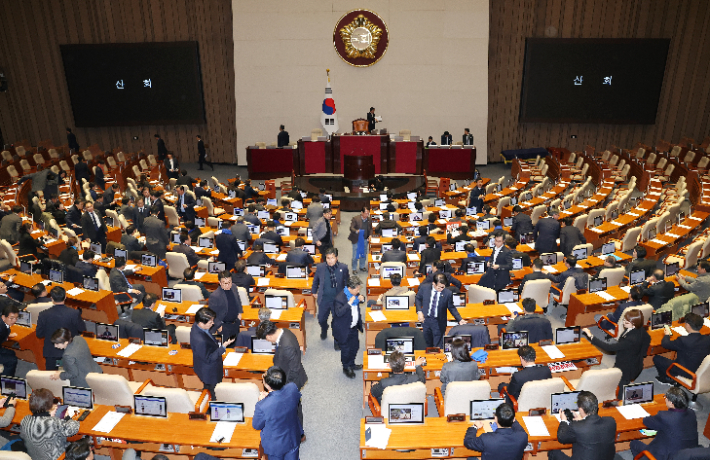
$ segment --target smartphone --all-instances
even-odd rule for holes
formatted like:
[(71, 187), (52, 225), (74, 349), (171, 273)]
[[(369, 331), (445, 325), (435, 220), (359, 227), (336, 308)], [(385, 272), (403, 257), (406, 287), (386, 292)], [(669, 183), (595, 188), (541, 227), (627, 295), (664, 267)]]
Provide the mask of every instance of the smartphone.
[(565, 409), (564, 412), (566, 417), (568, 421), (570, 421), (574, 420), (574, 416), (571, 410), (569, 409)]
[(664, 325), (665, 332), (670, 335), (672, 335), (672, 332), (670, 326), (666, 325)]
[(83, 421), (90, 415), (90, 411), (88, 410), (84, 410), (77, 420), (81, 422), (82, 421)]
[(15, 399), (16, 395), (15, 393), (10, 393), (12, 394), (8, 395), (3, 405), (3, 408), (5, 408), (9, 407), (10, 403)]

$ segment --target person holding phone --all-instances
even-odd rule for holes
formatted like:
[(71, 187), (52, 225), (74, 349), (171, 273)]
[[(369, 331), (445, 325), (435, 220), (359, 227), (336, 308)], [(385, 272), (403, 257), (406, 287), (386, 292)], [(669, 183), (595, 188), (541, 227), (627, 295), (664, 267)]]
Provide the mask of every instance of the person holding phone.
[(474, 421), (465, 434), (464, 445), (467, 449), (478, 451), (482, 453), (481, 460), (515, 460), (522, 459), (528, 442), (528, 436), (525, 430), (515, 419), (515, 411), (509, 403), (502, 403), (496, 409), (493, 423), (491, 423), (492, 432), (482, 432), (479, 436), (479, 431), (484, 425), (484, 421)]
[[(203, 384), (204, 388), (209, 391), (212, 401), (216, 399), (214, 392), (216, 384), (221, 382), (224, 374), (222, 356), (226, 350), (236, 339), (231, 337), (219, 345), (209, 330), (214, 327), (215, 321), (216, 313), (208, 307), (203, 307), (195, 314), (195, 321), (190, 332), (190, 341), (193, 357), (193, 365), (195, 373)], [(221, 333), (221, 326), (217, 331)]]

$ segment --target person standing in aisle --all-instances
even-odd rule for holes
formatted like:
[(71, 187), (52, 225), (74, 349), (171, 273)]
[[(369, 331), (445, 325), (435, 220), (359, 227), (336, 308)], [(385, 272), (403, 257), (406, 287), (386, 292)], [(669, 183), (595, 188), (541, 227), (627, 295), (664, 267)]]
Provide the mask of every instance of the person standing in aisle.
[[(347, 265), (342, 263), (338, 262), (338, 252), (336, 248), (330, 247), (325, 252), (325, 263), (318, 264), (314, 277), (312, 288), (313, 296), (318, 304), (318, 318), (321, 328), (321, 340), (327, 339), (328, 325), (328, 319), (336, 297), (345, 287), (349, 279), (349, 271)], [(340, 349), (336, 340), (333, 347), (337, 350)]]
[(203, 170), (203, 164), (205, 163), (210, 166), (212, 170), (214, 170), (213, 163), (206, 160), (207, 156), (205, 146), (200, 134), (196, 136), (197, 142), (197, 146), (199, 157), (199, 170)]
[(353, 245), (352, 252), (353, 253), (352, 264), (353, 273), (357, 273), (357, 266), (359, 260), (361, 272), (367, 272), (367, 264), (368, 244), (369, 238), (372, 233), (372, 222), (370, 218), (370, 212), (368, 207), (363, 207), (359, 216), (354, 216), (351, 221), (349, 240)]

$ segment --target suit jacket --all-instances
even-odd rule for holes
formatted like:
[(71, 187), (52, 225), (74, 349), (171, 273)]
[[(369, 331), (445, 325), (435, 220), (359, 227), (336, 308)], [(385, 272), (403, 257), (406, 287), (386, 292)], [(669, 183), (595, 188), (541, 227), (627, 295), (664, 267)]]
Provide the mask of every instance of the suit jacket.
[[(242, 314), (243, 310), (237, 286), (233, 284), (228, 294), (228, 292), (219, 287), (211, 294), (209, 301), (209, 306), (216, 314), (214, 325), (210, 330), (214, 333), (221, 327), (223, 328), (221, 334), (226, 338), (232, 335), (238, 335), (240, 325), (238, 315)], [(236, 308), (230, 310), (227, 295), (230, 293), (234, 296)]]
[(81, 318), (81, 311), (68, 307), (63, 304), (56, 304), (49, 308), (39, 313), (37, 320), (36, 335), (40, 339), (44, 338), (43, 357), (61, 357), (64, 351), (56, 348), (50, 339), (53, 333), (60, 328), (67, 328), (71, 333), (74, 338), (81, 332), (86, 330), (84, 321)]
[[(330, 283), (330, 276), (326, 261), (322, 263), (318, 264), (314, 275), (312, 287), (312, 292), (317, 295), (322, 299), (324, 290), (323, 283)], [(348, 266), (338, 261), (335, 266), (336, 282), (336, 290), (341, 291), (345, 288), (349, 279), (349, 273)]]
[(235, 223), (230, 229), (235, 239), (244, 241), (249, 242), (251, 237), (248, 227), (243, 223)]
[(566, 226), (560, 229), (560, 250), (566, 257), (571, 255), (573, 247), (579, 244), (583, 244), (587, 242), (586, 239), (582, 233), (577, 227), (571, 226)]
[(19, 215), (14, 213), (11, 213), (2, 218), (0, 222), (0, 239), (5, 239), (12, 245), (16, 244), (19, 240), (19, 230), (22, 223), (22, 219)]
[(506, 327), (506, 332), (529, 331), (529, 343), (538, 343), (539, 341), (548, 339), (553, 340), (553, 335), (551, 323), (544, 314), (531, 313), (527, 313), (524, 315), (520, 315), (515, 317), (509, 321)]
[(452, 145), (452, 136), (450, 135), (447, 136), (447, 135), (442, 134), (441, 139), (441, 145)]
[(668, 336), (664, 336), (661, 344), (663, 348), (677, 352), (675, 362), (693, 372), (696, 372), (705, 357), (710, 354), (710, 336), (697, 333), (691, 333), (686, 336), (682, 336), (673, 340)]
[(144, 220), (150, 216), (150, 212), (149, 208), (144, 206), (142, 209), (138, 207), (134, 208), (134, 213), (133, 217), (134, 219), (133, 221), (137, 229), (142, 233), (144, 233)]
[(454, 360), (454, 361), (445, 363), (443, 366), (440, 374), (441, 388), (442, 393), (445, 394), (448, 383), (456, 381), (464, 381), (468, 382), (478, 380), (479, 376), (478, 367), (476, 361), (472, 361), (466, 362)]
[(73, 336), (71, 341), (63, 352), (62, 361), (63, 372), (60, 373), (60, 379), (65, 380), (70, 380), (70, 385), (85, 388), (89, 388), (86, 379), (86, 375), (91, 372), (96, 373), (102, 373), (102, 368), (94, 361), (86, 341), (81, 335)]
[[(453, 285), (460, 290), (463, 286), (461, 281), (451, 275), (452, 274), (447, 272), (443, 274), (446, 276), (446, 281), (445, 283), (447, 287)], [(425, 278), (421, 283), (421, 285), (433, 283), (434, 277), (437, 274), (432, 272), (428, 275)]]
[(183, 176), (180, 176), (177, 181), (176, 184), (178, 186), (187, 186), (188, 189), (191, 190), (193, 189), (193, 185), (195, 181), (191, 176), (187, 175)]
[(420, 260), (419, 273), (425, 273), (425, 268), (427, 264), (432, 264), (437, 261), (441, 259), (441, 248), (433, 247), (435, 248), (428, 248), (423, 250), (420, 255), (421, 261)]
[(637, 271), (643, 269), (645, 272), (645, 278), (650, 277), (656, 268), (656, 261), (654, 260), (642, 258), (637, 258), (637, 259), (629, 263), (626, 268), (626, 273), (628, 274), (634, 271)]
[(328, 245), (332, 246), (334, 242), (332, 227), (329, 222), (327, 222), (325, 218), (319, 218), (313, 226), (313, 242), (321, 241), (323, 245)]
[(525, 275), (522, 280), (519, 288), (520, 292), (522, 292), (524, 285), (527, 281), (543, 279), (547, 279), (555, 283), (555, 278), (548, 274), (544, 273), (540, 271), (533, 271), (533, 272)]
[(534, 227), (530, 216), (521, 212), (513, 217), (513, 223), (511, 227), (511, 231), (514, 237), (519, 241), (520, 235), (532, 232), (534, 231)]
[(281, 131), (278, 133), (277, 140), (277, 146), (280, 147), (284, 147), (288, 146), (289, 142), (289, 135), (287, 131)]
[(284, 245), (283, 240), (281, 236), (277, 233), (274, 231), (264, 232), (260, 237), (260, 238), (272, 241), (276, 243), (279, 247)]
[(19, 240), (18, 256), (33, 254), (36, 258), (38, 255), (37, 249), (43, 245), (39, 240), (35, 240), (31, 235), (27, 233), (22, 233)]
[(368, 112), (367, 114), (368, 128), (369, 133), (375, 129), (376, 120), (375, 119), (375, 115), (370, 112)]
[(589, 415), (583, 420), (566, 423), (560, 423), (557, 435), (558, 441), (563, 444), (572, 444), (572, 460), (609, 460), (615, 458), (616, 423), (615, 419), (611, 417), (601, 417), (597, 414)]
[(699, 275), (695, 278), (686, 278), (685, 280), (678, 278), (677, 280), (681, 287), (692, 293), (696, 294), (701, 301), (707, 301), (710, 296), (710, 274), (703, 275)]
[(102, 169), (102, 168), (98, 166), (94, 168), (95, 174), (94, 183), (100, 187), (103, 191), (105, 188), (105, 182), (104, 173)]
[(555, 252), (557, 251), (557, 244), (556, 240), (560, 237), (560, 223), (556, 220), (550, 217), (539, 219), (534, 229), (535, 249), (539, 254)]
[(398, 262), (407, 263), (407, 253), (401, 249), (399, 250), (391, 249), (393, 250), (386, 251), (383, 255), (381, 260), (384, 264), (384, 262)]
[(371, 387), (370, 394), (381, 404), (382, 400), (382, 396), (385, 389), (390, 386), (401, 385), (417, 382), (426, 383), (425, 373), (421, 366), (417, 366), (414, 373), (408, 372), (400, 374), (393, 374), (389, 377), (382, 379)]
[(311, 255), (307, 252), (300, 248), (295, 248), (287, 253), (286, 263), (290, 265), (297, 265), (304, 266), (313, 265), (314, 261)]
[(360, 229), (364, 229), (364, 236), (366, 243), (372, 234), (372, 222), (370, 218), (363, 222), (363, 221), (360, 215), (355, 215), (351, 220), (350, 229), (350, 233), (348, 239), (352, 244), (357, 244), (359, 236)]
[(200, 186), (196, 186), (194, 190), (195, 195), (198, 200), (204, 197), (211, 197), (211, 191), (208, 190)]
[[(195, 208), (196, 202), (194, 198), (190, 195), (185, 192), (182, 197), (178, 196), (178, 200), (176, 203), (176, 209), (182, 216), (184, 221), (190, 221), (194, 222), (196, 215)], [(183, 200), (184, 208), (185, 209), (181, 209), (180, 202), (181, 198)]]
[(626, 332), (615, 342), (607, 342), (594, 337), (591, 340), (592, 344), (605, 351), (610, 352), (616, 352), (616, 356), (615, 367), (622, 370), (622, 381), (633, 381), (640, 373), (643, 369), (643, 361), (646, 356), (650, 342), (650, 336), (647, 331), (640, 329), (633, 329)]
[(109, 280), (111, 288), (114, 292), (126, 292), (130, 289), (132, 289), (131, 285), (134, 284), (127, 281), (127, 276), (134, 274), (129, 270), (122, 271), (114, 267), (110, 271), (109, 276)]
[[(440, 294), (436, 308), (437, 312), (436, 318), (439, 326), (439, 331), (446, 331), (447, 316), (446, 311), (449, 310), (457, 322), (461, 321), (461, 316), (453, 303), (453, 294), (449, 289), (444, 289)], [(426, 318), (430, 305), (433, 288), (433, 284), (426, 284), (420, 286), (415, 298), (416, 312), (422, 311)]]
[(427, 346), (423, 332), (419, 328), (413, 327), (389, 327), (378, 332), (375, 338), (375, 348), (385, 349), (387, 339), (394, 337), (413, 337), (414, 345), (414, 350), (425, 350)]
[[(351, 307), (343, 290), (341, 290), (336, 296), (333, 309), (333, 322), (332, 320), (333, 335), (334, 339), (339, 342), (345, 342), (347, 339), (353, 319)], [(357, 315), (355, 327), (361, 332), (363, 332), (362, 317), (358, 300)]]
[(267, 456), (281, 456), (297, 448), (300, 444), (303, 431), (298, 415), (298, 406), (302, 395), (294, 383), (288, 383), (279, 390), (270, 392), (263, 400), (257, 402), (254, 411), (252, 422), (252, 427), (257, 430), (261, 430), (261, 443)]
[(526, 432), (518, 422), (515, 420), (510, 428), (499, 428), (494, 432), (482, 433), (479, 437), (477, 434), (478, 430), (475, 426), (467, 429), (464, 440), (464, 446), (468, 449), (478, 451), (482, 453), (481, 460), (519, 460), (523, 458), (524, 451), (528, 443), (528, 436)]
[(92, 263), (81, 260), (76, 263), (75, 267), (79, 272), (85, 276), (95, 277), (98, 270), (98, 267)]
[(164, 141), (162, 138), (158, 138), (157, 143), (157, 149), (159, 157), (162, 161), (164, 159), (168, 152)]
[[(523, 386), (527, 382), (552, 378), (550, 368), (546, 365), (533, 365), (535, 366), (526, 367), (512, 375), (510, 382), (507, 386), (507, 393), (517, 399), (518, 399)], [(506, 399), (509, 403), (513, 403), (510, 399), (506, 397)]]
[(148, 250), (158, 255), (160, 259), (164, 259), (167, 251), (166, 248), (170, 241), (169, 236), (169, 232), (165, 226), (165, 223), (157, 217), (151, 215), (144, 220), (143, 227), (146, 239), (146, 245)]
[(179, 174), (179, 172), (174, 170), (179, 170), (179, 164), (177, 160), (173, 157), (172, 159), (166, 159), (164, 160), (164, 164), (168, 173), (169, 176), (176, 178), (178, 178), (177, 174)]
[(510, 282), (510, 271), (512, 268), (512, 261), (511, 252), (507, 247), (502, 246), (495, 262), (499, 267), (498, 269), (493, 269), (493, 254), (495, 254), (495, 249), (494, 251), (489, 259), (491, 266), (487, 267), (486, 271), (481, 278), (478, 284), (498, 291), (504, 289)]
[(210, 337), (208, 333), (200, 329), (196, 322), (194, 323), (190, 332), (190, 341), (193, 357), (193, 365), (195, 373), (204, 384), (215, 384), (221, 382), (223, 377), (223, 365), (222, 356), (226, 349), (219, 345), (214, 338)]
[(73, 149), (76, 153), (77, 152), (79, 151), (80, 147), (77, 141), (76, 136), (74, 133), (67, 133), (67, 141), (69, 149)]
[(232, 273), (232, 280), (234, 285), (235, 283), (238, 287), (242, 287), (248, 292), (251, 287), (255, 286), (256, 283), (253, 277), (249, 274), (245, 272), (240, 273)]
[(82, 186), (83, 182), (82, 179), (86, 179), (87, 182), (90, 182), (90, 173), (88, 164), (85, 162), (80, 162), (75, 165), (75, 177), (78, 183)]
[(312, 202), (306, 209), (306, 218), (309, 222), (311, 227), (313, 226), (318, 219), (322, 217), (324, 213), (324, 209), (321, 204), (316, 202)]
[(60, 254), (58, 258), (63, 263), (68, 266), (75, 266), (78, 261), (80, 260), (78, 252), (75, 248), (70, 246), (64, 249)]
[(172, 252), (183, 254), (187, 257), (188, 264), (192, 267), (197, 265), (200, 259), (199, 257), (191, 247), (185, 244), (181, 244), (173, 246)]
[(154, 200), (152, 202), (151, 207), (154, 206), (158, 209), (158, 219), (166, 223), (166, 218), (164, 208), (165, 204), (161, 198), (155, 198), (154, 196)]
[(100, 241), (105, 241), (107, 230), (106, 226), (98, 212), (93, 211), (100, 226), (97, 228), (92, 218), (87, 211), (81, 216), (81, 225), (83, 229), (83, 234), (85, 238), (89, 238), (92, 242), (96, 243)]
[(166, 326), (164, 321), (160, 314), (147, 308), (133, 309), (131, 315), (131, 321), (139, 325), (143, 328), (165, 330)]
[(656, 415), (643, 418), (644, 424), (647, 428), (658, 432), (649, 445), (645, 449), (652, 453), (657, 460), (666, 460), (670, 459), (672, 454), (680, 450), (699, 446), (698, 442), (697, 419), (693, 410), (687, 408), (683, 409), (674, 409), (659, 411)]
[(300, 389), (304, 386), (308, 379), (306, 372), (301, 361), (301, 352), (297, 337), (288, 329), (280, 329), (283, 331), (273, 359), (273, 365), (281, 368), (286, 374), (287, 378), (287, 382), (293, 382)]
[(125, 247), (128, 252), (134, 251), (140, 251), (143, 249), (143, 245), (140, 242), (136, 237), (132, 235), (125, 234), (121, 236), (121, 245), (122, 243)]
[(464, 134), (462, 137), (463, 146), (464, 145), (473, 145), (474, 143), (474, 136), (471, 134)]
[(648, 296), (648, 303), (653, 306), (653, 309), (656, 310), (675, 296), (675, 286), (673, 282), (663, 280), (651, 285), (645, 281), (641, 284), (641, 290), (644, 296)]
[(218, 261), (224, 262), (229, 269), (233, 268), (238, 259), (242, 255), (242, 251), (234, 235), (223, 232), (215, 236), (215, 242), (216, 248), (220, 251), (218, 257)]
[[(72, 206), (68, 211), (66, 216), (67, 226), (71, 229), (78, 233), (82, 233), (81, 223), (82, 213), (76, 206)], [(75, 228), (74, 225), (80, 226), (77, 228)]]
[(378, 235), (382, 235), (382, 229), (396, 229), (398, 234), (402, 234), (402, 228), (400, 224), (391, 219), (382, 220), (374, 229), (374, 234)]
[(557, 277), (558, 287), (561, 291), (563, 289), (566, 282), (567, 278), (574, 277), (576, 289), (587, 289), (589, 276), (580, 266), (576, 266), (568, 269), (561, 274)]
[(264, 252), (252, 252), (246, 259), (248, 265), (272, 265), (276, 262), (267, 256)]

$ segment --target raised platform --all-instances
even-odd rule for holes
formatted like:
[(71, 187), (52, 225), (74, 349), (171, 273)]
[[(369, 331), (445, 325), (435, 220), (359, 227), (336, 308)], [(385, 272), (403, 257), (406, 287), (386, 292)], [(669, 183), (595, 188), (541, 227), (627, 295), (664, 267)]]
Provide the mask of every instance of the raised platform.
[[(332, 194), (334, 200), (340, 200), (340, 209), (343, 211), (358, 211), (364, 206), (369, 206), (370, 200), (379, 198), (381, 192), (364, 193), (357, 189), (346, 193), (345, 186), (350, 187), (350, 180), (341, 175), (332, 175), (327, 176), (301, 176), (295, 178), (295, 185), (301, 189), (310, 193), (317, 194), (321, 188), (325, 189), (327, 194)], [(395, 195), (402, 195), (425, 187), (425, 180), (424, 176), (416, 175), (390, 176), (384, 176), (385, 186)]]

